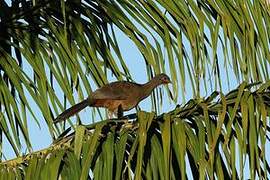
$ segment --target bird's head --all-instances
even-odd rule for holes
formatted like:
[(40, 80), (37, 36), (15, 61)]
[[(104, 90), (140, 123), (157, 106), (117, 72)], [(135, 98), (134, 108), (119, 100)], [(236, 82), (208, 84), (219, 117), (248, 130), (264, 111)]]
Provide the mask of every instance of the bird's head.
[(160, 84), (166, 84), (171, 83), (171, 82), (170, 78), (165, 74), (163, 73), (158, 75), (154, 78), (158, 80)]

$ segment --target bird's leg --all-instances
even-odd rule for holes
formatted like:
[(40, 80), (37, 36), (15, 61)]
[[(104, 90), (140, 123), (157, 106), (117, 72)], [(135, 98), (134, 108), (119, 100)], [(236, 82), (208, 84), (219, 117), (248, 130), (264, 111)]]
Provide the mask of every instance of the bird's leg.
[(123, 109), (121, 103), (118, 107), (117, 112), (117, 118), (119, 119), (123, 117)]
[(123, 120), (123, 127), (128, 128), (130, 128), (132, 126), (132, 122), (130, 125), (128, 118), (126, 117), (123, 118), (123, 109), (121, 103), (118, 107), (117, 112), (117, 116), (120, 121), (120, 119)]

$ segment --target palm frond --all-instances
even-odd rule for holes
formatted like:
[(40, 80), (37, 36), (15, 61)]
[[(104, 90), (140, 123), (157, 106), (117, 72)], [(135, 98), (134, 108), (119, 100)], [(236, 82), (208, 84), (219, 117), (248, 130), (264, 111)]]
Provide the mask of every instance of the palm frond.
[[(241, 178), (248, 163), (251, 178), (257, 176), (266, 177), (269, 170), (268, 163), (265, 157), (265, 145), (269, 140), (267, 134), (269, 130), (268, 121), (268, 82), (255, 91), (251, 91), (247, 84), (240, 85), (238, 89), (225, 96), (222, 93), (227, 85), (231, 89), (233, 76), (239, 81), (252, 82), (267, 81), (269, 77), (269, 5), (266, 0), (254, 1), (250, 0), (237, 2), (229, 1), (196, 1), (192, 0), (180, 1), (125, 0), (81, 1), (68, 0), (22, 1), (17, 0), (9, 6), (5, 1), (0, 1), (0, 152), (2, 160), (3, 136), (8, 142), (17, 156), (21, 156), (24, 142), (28, 152), (33, 151), (27, 121), (30, 117), (39, 125), (43, 119), (46, 123), (53, 140), (60, 135), (68, 142), (67, 149), (50, 149), (41, 155), (37, 154), (23, 165), (19, 162), (15, 169), (11, 168), (4, 169), (0, 176), (23, 176), (31, 179), (40, 177), (40, 173), (51, 172), (48, 178), (59, 176), (68, 178), (68, 171), (75, 177), (88, 177), (89, 166), (94, 176), (133, 177), (136, 172), (135, 178), (181, 177), (185, 178), (188, 164), (182, 162), (187, 159), (192, 173), (196, 177), (236, 177)], [(92, 89), (107, 83), (111, 73), (115, 79), (132, 81), (131, 73), (133, 67), (128, 67), (128, 62), (119, 42), (117, 31), (119, 31), (138, 48), (141, 54), (146, 68), (145, 70), (149, 78), (158, 73), (165, 72), (172, 77), (175, 102), (185, 102), (186, 88), (188, 84), (195, 99), (169, 113), (159, 117), (148, 114), (141, 113), (138, 119), (149, 119), (137, 129), (135, 124), (128, 128), (123, 126), (119, 121), (101, 124), (92, 131), (87, 127), (76, 127), (76, 134), (69, 134), (74, 126), (72, 122), (67, 125), (56, 126), (51, 122), (59, 113), (91, 93)], [(159, 108), (158, 102), (162, 97), (155, 94), (152, 98), (153, 107)], [(205, 100), (200, 99), (203, 95), (213, 91), (219, 91)], [(211, 103), (219, 95), (219, 102)], [(70, 169), (68, 163), (74, 164), (74, 169)], [(114, 158), (107, 156), (114, 151)], [(125, 162), (116, 166), (116, 162)], [(105, 137), (100, 137), (100, 131)], [(239, 167), (234, 164), (239, 161)], [(101, 150), (104, 145), (106, 151)], [(72, 147), (76, 144), (76, 150)], [(81, 123), (79, 118), (77, 124)]]
[[(176, 179), (181, 176), (184, 180), (191, 175), (195, 178), (231, 178), (242, 179), (259, 177), (267, 178), (270, 171), (269, 163), (266, 157), (267, 148), (266, 144), (270, 140), (268, 135), (270, 128), (266, 122), (269, 120), (269, 83), (254, 85), (243, 83), (236, 89), (225, 95), (219, 92), (215, 92), (207, 98), (191, 100), (182, 106), (178, 106), (172, 111), (159, 116), (152, 113), (139, 112), (134, 120), (108, 120), (85, 126), (78, 125), (74, 132), (69, 132), (62, 136), (47, 149), (19, 158), (2, 163), (0, 167), (3, 178), (15, 172), (21, 172), (16, 176), (27, 177), (29, 173), (35, 178), (39, 178), (45, 174), (49, 174), (51, 178), (59, 178), (63, 179), (78, 178), (85, 179), (90, 176), (96, 179), (134, 179), (156, 179), (162, 178)], [(249, 177), (244, 176), (244, 172), (249, 170)], [(187, 174), (187, 169), (191, 170), (191, 174)]]

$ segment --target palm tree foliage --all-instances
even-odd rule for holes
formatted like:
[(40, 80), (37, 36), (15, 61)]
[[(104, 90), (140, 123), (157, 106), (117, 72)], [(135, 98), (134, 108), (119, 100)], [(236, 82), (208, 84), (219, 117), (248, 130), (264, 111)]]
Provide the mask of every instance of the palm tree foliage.
[[(198, 100), (191, 100), (184, 105), (176, 107), (173, 111), (157, 116), (153, 113), (141, 112), (129, 116), (132, 120), (127, 123), (123, 120), (106, 120), (86, 126), (78, 125), (73, 133), (69, 127), (49, 148), (20, 158), (4, 162), (0, 167), (2, 180), (8, 177), (15, 177), (34, 179), (54, 179), (58, 178), (65, 179), (85, 179), (89, 176), (98, 179), (144, 179), (184, 179), (188, 176), (204, 179), (207, 177), (211, 179), (215, 177), (219, 179), (229, 178), (234, 179), (243, 179), (245, 166), (249, 166), (249, 177), (253, 179), (257, 176), (267, 179), (270, 169), (269, 162), (266, 158), (266, 143), (269, 143), (269, 132), (270, 128), (267, 122), (269, 117), (270, 99), (269, 83), (263, 84), (254, 90), (255, 84), (248, 84), (244, 83), (226, 95), (216, 91), (207, 98)], [(192, 174), (186, 174), (189, 167)]]
[[(268, 81), (269, 55), (269, 7), (266, 0), (254, 1), (175, 0), (169, 1), (135, 0), (103, 0), (99, 1), (79, 0), (40, 1), (14, 0), (10, 6), (4, 1), (0, 2), (0, 131), (0, 150), (2, 159), (3, 146), (2, 139), (6, 138), (17, 156), (22, 154), (22, 143), (27, 146), (27, 153), (32, 151), (27, 119), (32, 118), (38, 125), (42, 120), (39, 114), (40, 111), (45, 120), (53, 139), (61, 135), (50, 148), (32, 156), (14, 161), (3, 163), (1, 176), (24, 175), (29, 178), (38, 177), (43, 171), (51, 177), (88, 177), (89, 166), (97, 179), (103, 176), (130, 177), (164, 177), (164, 179), (187, 175), (185, 159), (189, 162), (192, 176), (200, 175), (202, 178), (206, 175), (210, 178), (225, 176), (242, 178), (247, 158), (250, 171), (250, 178), (257, 176), (267, 177), (268, 167), (265, 152), (266, 136), (269, 132), (268, 119), (268, 82), (252, 92), (251, 86), (244, 84), (224, 97), (221, 92), (232, 85), (229, 79), (236, 78), (239, 83), (243, 81), (249, 82)], [(131, 76), (132, 68), (128, 66), (120, 47), (116, 31), (120, 31), (134, 43), (142, 55), (149, 78), (158, 73), (163, 72), (169, 73), (172, 79), (175, 102), (185, 101), (187, 83), (191, 87), (194, 99), (170, 112), (157, 117), (153, 114), (139, 113), (136, 121), (129, 127), (119, 122), (109, 120), (89, 126), (74, 126), (70, 120), (68, 130), (65, 123), (59, 126), (53, 124), (53, 119), (68, 106), (74, 104), (91, 93), (93, 87), (105, 84), (111, 73), (115, 79), (133, 81)], [(157, 93), (151, 97), (156, 111), (160, 106), (158, 102), (163, 99), (161, 93)], [(203, 100), (201, 95), (215, 90), (221, 93), (214, 93), (209, 99)], [(213, 103), (213, 98), (218, 95), (220, 100)], [(36, 105), (39, 112), (34, 111), (32, 102)], [(79, 118), (76, 124), (80, 124)], [(14, 162), (17, 168), (13, 168)]]

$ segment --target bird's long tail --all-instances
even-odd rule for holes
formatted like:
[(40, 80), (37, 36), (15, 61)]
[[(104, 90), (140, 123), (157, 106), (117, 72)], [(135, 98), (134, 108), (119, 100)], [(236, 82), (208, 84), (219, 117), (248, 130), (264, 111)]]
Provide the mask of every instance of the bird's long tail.
[(59, 115), (58, 116), (58, 117), (54, 119), (54, 123), (57, 123), (62, 121), (72, 116), (80, 111), (86, 107), (90, 105), (91, 105), (91, 100), (88, 98), (79, 103), (71, 107), (63, 112)]

